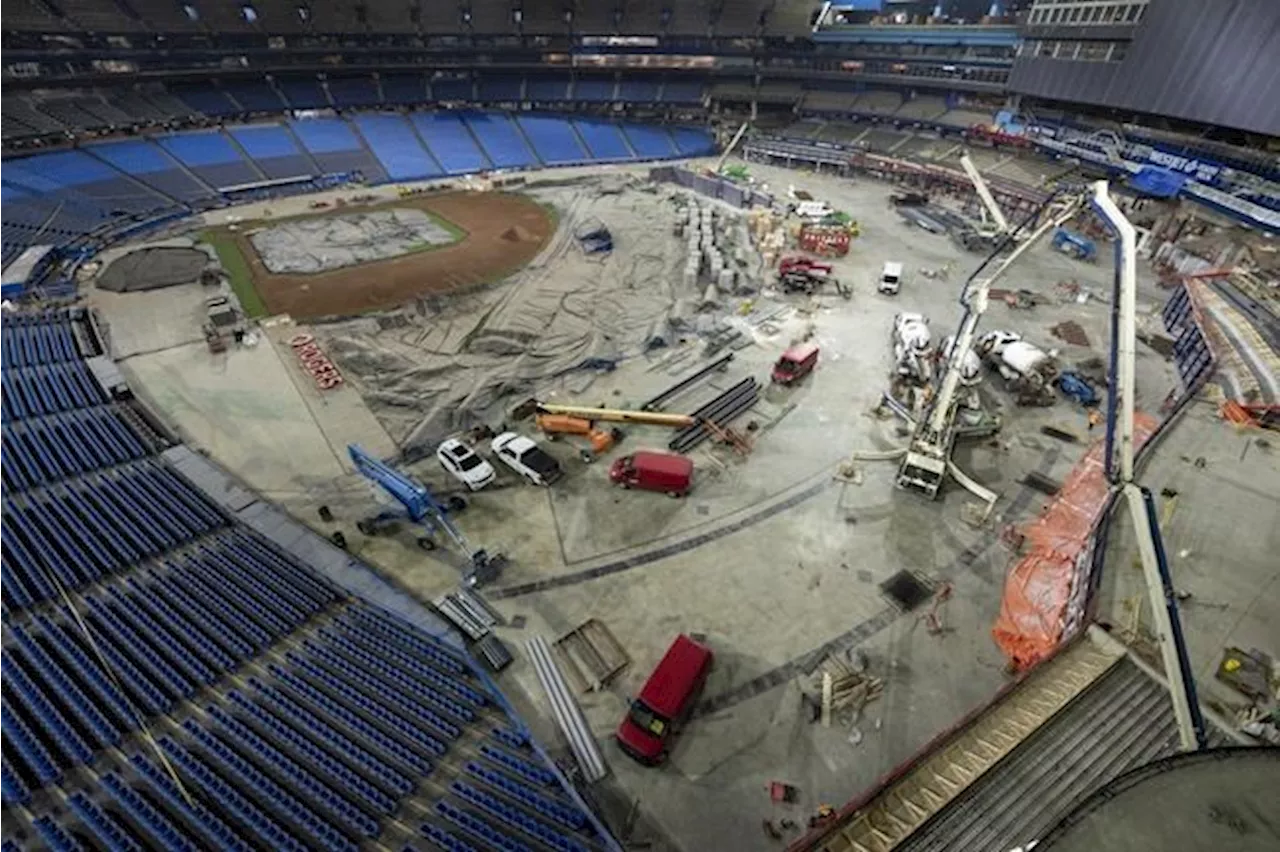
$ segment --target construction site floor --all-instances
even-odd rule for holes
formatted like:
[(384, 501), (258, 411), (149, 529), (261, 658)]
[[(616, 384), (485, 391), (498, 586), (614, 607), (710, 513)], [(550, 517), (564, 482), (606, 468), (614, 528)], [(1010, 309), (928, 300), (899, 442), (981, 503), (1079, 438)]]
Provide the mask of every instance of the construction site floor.
[[(553, 751), (563, 747), (522, 644), (532, 634), (554, 639), (592, 617), (606, 624), (633, 660), (605, 689), (579, 699), (613, 774), (593, 791), (615, 829), (634, 811), (629, 839), (659, 849), (772, 849), (761, 820), (789, 818), (802, 826), (819, 804), (843, 804), (1003, 685), (1005, 659), (989, 638), (1011, 553), (1001, 541), (1006, 526), (1036, 515), (1047, 498), (1020, 480), (1033, 471), (1060, 480), (1080, 456), (1089, 437), (1084, 410), (1065, 400), (1050, 408), (1018, 409), (994, 378), (983, 392), (1000, 406), (1006, 425), (996, 441), (961, 447), (956, 458), (969, 474), (1002, 495), (991, 520), (977, 528), (962, 519), (973, 497), (952, 486), (933, 504), (893, 488), (893, 463), (865, 463), (857, 485), (834, 479), (838, 466), (854, 452), (902, 445), (896, 423), (870, 416), (891, 371), (890, 326), (897, 311), (922, 311), (939, 339), (956, 327), (960, 287), (979, 260), (943, 238), (904, 225), (888, 204), (890, 186), (750, 165), (751, 174), (782, 194), (791, 183), (859, 219), (863, 233), (835, 269), (854, 296), (757, 297), (754, 311), (782, 311), (773, 322), (747, 326), (753, 343), (737, 351), (729, 371), (672, 402), (671, 411), (689, 411), (743, 376), (763, 379), (784, 347), (810, 333), (823, 351), (816, 371), (794, 390), (769, 389), (747, 420), (759, 426), (750, 455), (698, 448), (694, 491), (685, 499), (611, 488), (605, 470), (617, 455), (643, 447), (665, 447), (669, 432), (632, 426), (618, 448), (588, 467), (568, 441), (548, 446), (566, 467), (565, 479), (549, 490), (524, 486), (503, 468), (494, 486), (474, 496), (457, 522), (472, 542), (510, 555), (508, 572), (485, 591), (499, 613), (524, 625), (498, 630), (517, 658), (499, 681)], [(448, 549), (420, 551), (411, 529), (366, 540), (354, 522), (383, 508), (370, 487), (351, 471), (343, 450), (349, 440), (387, 457), (421, 414), (402, 373), (393, 396), (378, 398), (375, 369), (333, 396), (303, 381), (282, 336), (305, 328), (271, 331), (254, 349), (208, 354), (193, 324), (185, 341), (133, 321), (126, 369), (145, 395), (193, 444), (324, 534), (341, 529), (354, 552), (424, 601), (456, 585), (462, 558)], [(681, 632), (699, 634), (716, 655), (710, 681), (664, 768), (642, 768), (617, 750), (610, 737), (632, 696), (675, 636)], [(1104, 355), (1109, 306), (1094, 300), (1016, 310), (994, 303), (983, 327), (1014, 329), (1071, 360)], [(830, 729), (810, 723), (799, 686), (824, 655), (861, 649), (885, 688), (853, 728), (839, 717)], [(693, 356), (672, 370), (654, 366), (663, 350), (628, 358), (587, 384), (561, 378), (533, 390), (574, 404), (634, 406), (707, 361)], [(624, 188), (616, 201), (591, 201), (615, 235), (614, 264), (649, 264), (669, 249), (650, 234), (652, 201)], [(1008, 286), (1052, 295), (1057, 282), (1071, 279), (1101, 295), (1110, 292), (1110, 267), (1078, 263), (1042, 245), (1011, 273)], [(880, 584), (904, 570), (954, 590), (938, 613), (943, 633), (934, 635), (923, 618), (930, 604), (904, 614), (880, 592)], [(1138, 361), (1141, 405), (1157, 407), (1173, 383), (1171, 367), (1144, 347)], [(601, 273), (570, 252), (535, 284), (559, 280), (576, 291)], [(109, 320), (123, 327), (157, 295), (142, 292), (98, 300)], [(875, 294), (873, 281), (886, 261), (902, 261), (908, 276), (897, 298)], [(452, 490), (433, 457), (402, 466), (434, 488)], [(1048, 329), (1065, 319), (1079, 323), (1091, 345), (1078, 348), (1054, 338)], [(487, 351), (487, 371), (514, 376), (529, 365), (517, 356)], [(1164, 298), (1144, 270), (1139, 310), (1148, 323)], [(771, 803), (768, 787), (776, 779), (799, 788), (795, 804)], [(372, 316), (342, 332), (375, 338), (384, 331)], [(1076, 433), (1077, 444), (1044, 436), (1043, 425)], [(917, 270), (949, 265), (949, 280), (928, 279)], [(733, 298), (720, 309), (726, 322), (746, 310)], [(399, 399), (413, 418), (398, 420), (389, 411)], [(321, 524), (316, 509), (328, 505), (337, 520)], [(476, 311), (493, 307), (484, 295), (474, 297)], [(624, 168), (597, 170), (615, 180)]]

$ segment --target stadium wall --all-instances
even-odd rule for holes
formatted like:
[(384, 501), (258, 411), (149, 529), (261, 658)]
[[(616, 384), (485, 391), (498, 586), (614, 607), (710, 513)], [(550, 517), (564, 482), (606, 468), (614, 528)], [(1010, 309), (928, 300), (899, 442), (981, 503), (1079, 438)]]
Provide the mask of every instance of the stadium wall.
[(1060, 101), (1089, 104), (1177, 118), (1280, 137), (1280, 15), (1280, 4), (1272, 0), (1218, 0), (1212, 4), (1196, 0), (1161, 0), (1151, 3), (1124, 59), (1118, 62), (1094, 62), (1025, 57), (1016, 59), (1008, 84), (1013, 93)]

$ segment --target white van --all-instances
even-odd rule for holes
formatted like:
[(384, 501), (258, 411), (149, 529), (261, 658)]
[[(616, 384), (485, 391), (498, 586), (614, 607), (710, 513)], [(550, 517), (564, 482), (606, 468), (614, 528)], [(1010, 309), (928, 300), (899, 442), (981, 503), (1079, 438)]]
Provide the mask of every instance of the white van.
[(902, 281), (903, 265), (898, 262), (886, 262), (884, 266), (877, 285), (877, 292), (894, 295), (899, 292)]

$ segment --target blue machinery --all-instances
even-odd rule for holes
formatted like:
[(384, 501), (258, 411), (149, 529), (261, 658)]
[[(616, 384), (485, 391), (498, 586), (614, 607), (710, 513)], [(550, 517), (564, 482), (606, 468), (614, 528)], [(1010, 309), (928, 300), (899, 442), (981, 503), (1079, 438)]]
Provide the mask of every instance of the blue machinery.
[(357, 470), (401, 504), (403, 510), (386, 510), (373, 517), (359, 521), (356, 526), (364, 534), (373, 536), (384, 523), (406, 519), (425, 528), (427, 534), (418, 538), (419, 546), (430, 551), (436, 547), (435, 532), (442, 531), (468, 559), (470, 564), (463, 581), (469, 586), (477, 586), (495, 579), (507, 561), (501, 554), (489, 554), (485, 549), (474, 549), (449, 518), (449, 513), (460, 511), (466, 506), (466, 501), (456, 495), (443, 504), (422, 484), (370, 455), (358, 445), (352, 444), (347, 446), (349, 455)]

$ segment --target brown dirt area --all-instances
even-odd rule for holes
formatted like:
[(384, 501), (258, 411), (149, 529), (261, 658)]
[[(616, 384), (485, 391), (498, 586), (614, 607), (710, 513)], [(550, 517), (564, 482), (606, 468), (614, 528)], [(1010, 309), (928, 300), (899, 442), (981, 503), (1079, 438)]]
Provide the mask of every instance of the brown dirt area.
[(352, 314), (398, 306), (422, 294), (465, 290), (506, 277), (530, 262), (549, 240), (555, 229), (554, 217), (549, 211), (528, 197), (496, 192), (450, 192), (439, 194), (406, 197), (370, 206), (337, 208), (330, 215), (390, 207), (423, 209), (457, 226), (468, 234), (459, 243), (384, 260), (313, 274), (270, 274), (244, 231), (275, 222), (243, 223), (233, 237), (248, 265), (256, 288), (271, 314), (285, 313), (300, 319)]

